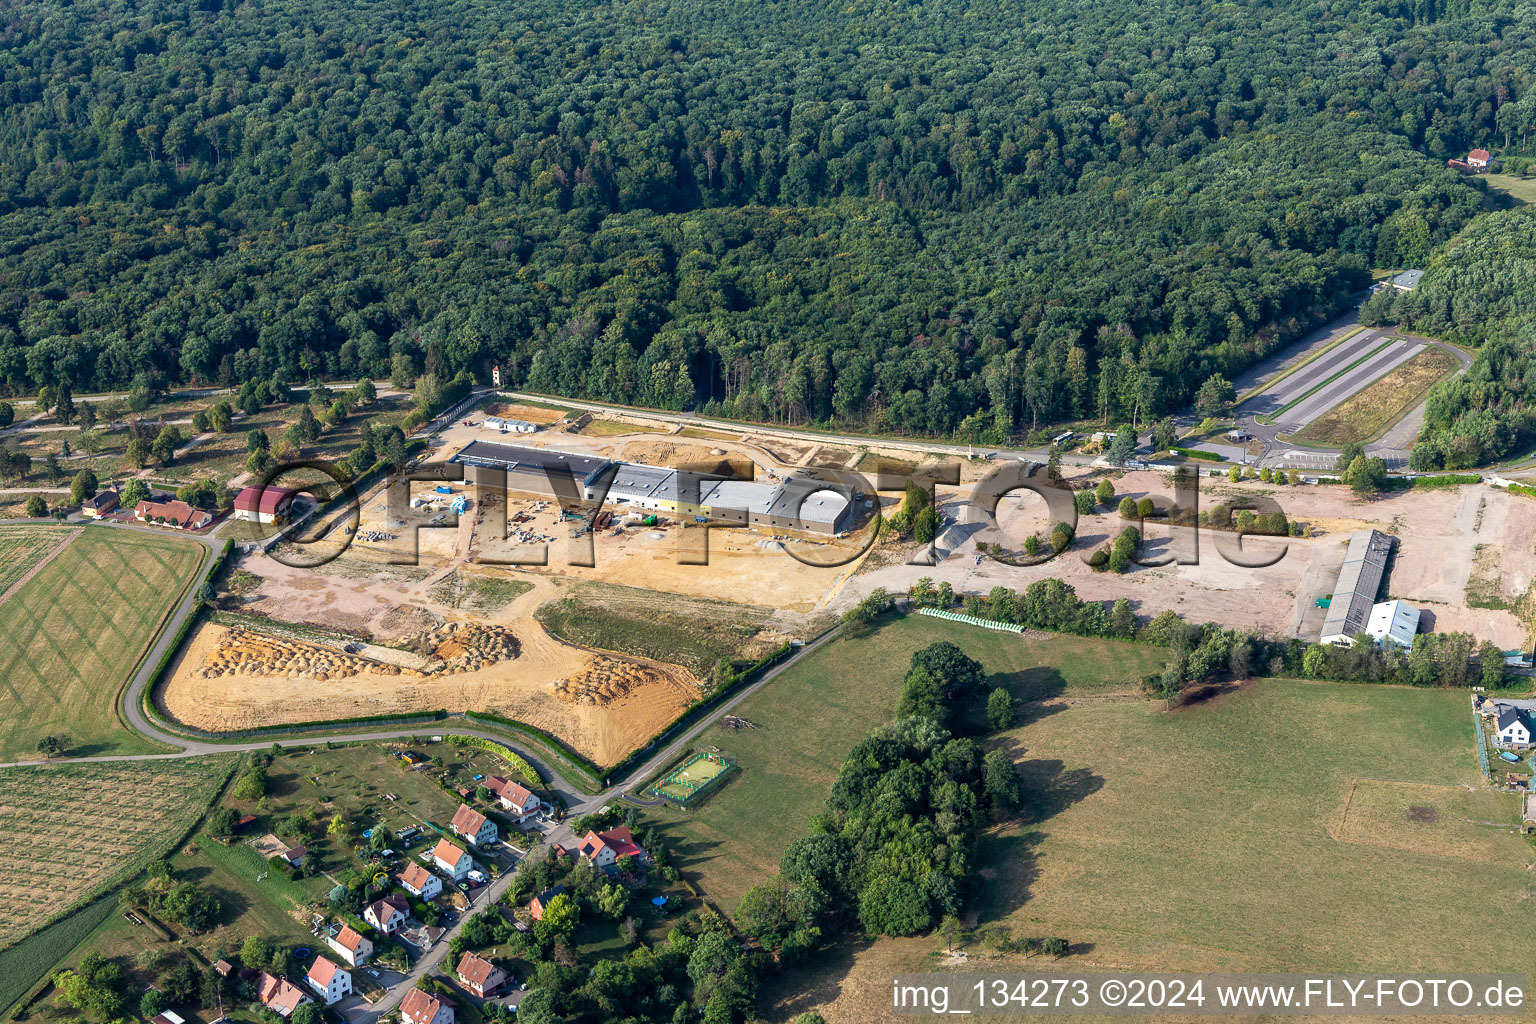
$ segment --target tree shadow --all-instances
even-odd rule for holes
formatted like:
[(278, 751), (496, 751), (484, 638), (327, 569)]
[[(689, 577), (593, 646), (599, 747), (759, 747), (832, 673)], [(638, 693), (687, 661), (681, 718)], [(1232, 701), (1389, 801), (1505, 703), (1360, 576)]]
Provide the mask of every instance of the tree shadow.
[[(1051, 759), (1017, 761), (1024, 798), (1019, 825), (997, 829), (983, 835), (978, 845), (978, 891), (972, 905), (986, 910), (982, 923), (1004, 920), (1028, 901), (1039, 875), (1038, 848), (1048, 834), (1041, 826), (1057, 815), (1102, 789), (1105, 780), (1086, 768), (1067, 769), (1062, 761)], [(1016, 743), (1007, 752), (1017, 759), (1022, 751)]]
[(759, 1000), (761, 1006), (771, 1011), (774, 1019), (791, 1020), (801, 1013), (835, 1001), (841, 994), (843, 983), (854, 968), (858, 956), (874, 945), (870, 941), (846, 936), (818, 950), (809, 962), (793, 969), (778, 972), (765, 982)]
[(1017, 766), (1024, 792), (1023, 813), (1026, 820), (1036, 824), (1045, 822), (1102, 789), (1105, 780), (1086, 768), (1067, 769), (1062, 761), (1051, 759), (1020, 762)]

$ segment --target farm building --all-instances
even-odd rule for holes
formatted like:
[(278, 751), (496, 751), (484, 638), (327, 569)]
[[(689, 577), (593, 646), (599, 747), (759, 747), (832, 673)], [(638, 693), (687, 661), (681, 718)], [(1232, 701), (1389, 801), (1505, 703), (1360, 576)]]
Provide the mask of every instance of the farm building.
[(326, 1006), (332, 1005), (352, 993), (352, 981), (350, 973), (325, 956), (318, 956), (306, 975), (306, 981), (312, 989), (320, 995)]
[(439, 840), (432, 852), (432, 857), (438, 868), (446, 873), (455, 881), (459, 881), (466, 877), (474, 865), (473, 860), (467, 852), (453, 844), (446, 837)]
[(457, 965), (456, 972), (460, 984), (476, 996), (482, 998), (495, 994), (507, 980), (507, 975), (504, 970), (490, 961), (472, 952), (466, 952)]
[(108, 489), (98, 490), (96, 495), (86, 499), (82, 504), (81, 511), (84, 516), (91, 518), (100, 518), (118, 509), (120, 498), (119, 494), (116, 490)]
[(418, 988), (412, 988), (400, 1004), (401, 1021), (405, 1024), (454, 1024), (454, 1009), (449, 1005), (445, 1005), (442, 1000)]
[(467, 482), (492, 484), (498, 472), (504, 473), (508, 488), (555, 494), (550, 474), (572, 480), (568, 497), (588, 502), (603, 501), (611, 506), (704, 517), (756, 527), (832, 535), (848, 529), (855, 509), (847, 487), (796, 475), (776, 485), (744, 480), (718, 480), (665, 468), (540, 449), (473, 441), (448, 460), (464, 467)]
[(349, 926), (344, 925), (336, 936), (326, 935), (326, 941), (348, 965), (356, 967), (364, 963), (373, 955), (373, 945), (370, 940)]
[(393, 894), (367, 906), (363, 914), (364, 920), (385, 935), (391, 935), (399, 931), (405, 924), (408, 914), (408, 906), (402, 897)]
[(497, 826), (484, 815), (461, 803), (450, 823), (451, 830), (475, 846), (484, 846), (493, 844), (498, 840)]
[(211, 513), (195, 508), (189, 504), (175, 499), (160, 500), (142, 500), (134, 507), (134, 518), (139, 521), (179, 529), (202, 529), (212, 523), (214, 517)]
[(1392, 537), (1373, 529), (1352, 534), (1321, 632), (1321, 642), (1344, 646), (1351, 644), (1355, 635), (1366, 631), (1393, 544)]
[(420, 864), (412, 863), (406, 867), (400, 876), (400, 884), (406, 891), (423, 900), (430, 900), (442, 891), (442, 883), (438, 876)]
[(241, 490), (236, 496), (233, 503), (233, 519), (268, 524), (279, 522), (291, 514), (294, 497), (297, 491), (290, 488), (250, 486)]
[(520, 824), (540, 809), (541, 803), (537, 795), (527, 788), (511, 780), (490, 775), (482, 784), (495, 795), (502, 809), (512, 816), (515, 823)]
[(1420, 611), (1402, 600), (1395, 599), (1373, 605), (1365, 631), (1381, 645), (1391, 643), (1402, 649), (1411, 648), (1420, 623)]

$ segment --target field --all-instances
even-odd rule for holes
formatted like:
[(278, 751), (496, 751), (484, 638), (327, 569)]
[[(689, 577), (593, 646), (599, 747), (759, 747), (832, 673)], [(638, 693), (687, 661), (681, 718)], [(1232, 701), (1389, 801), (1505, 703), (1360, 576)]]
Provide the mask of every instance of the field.
[(427, 596), (444, 607), (484, 615), (491, 615), (500, 611), (515, 598), (533, 589), (533, 584), (524, 580), (479, 574), (457, 569), (427, 589)]
[[(979, 856), (981, 881), (966, 922), (978, 932), (1004, 924), (1018, 937), (1061, 935), (1073, 942), (1072, 969), (1328, 971), (1349, 972), (1431, 970), (1447, 963), (1476, 964), (1479, 971), (1528, 971), (1536, 923), (1523, 913), (1490, 915), (1489, 907), (1524, 905), (1532, 847), (1515, 831), (1516, 796), (1481, 792), (1465, 693), (1450, 691), (1264, 680), (1174, 714), (1142, 701), (1072, 703), (1029, 721), (1000, 739), (1016, 756), (1032, 802), (1025, 825), (985, 837)], [(883, 1020), (870, 1010), (894, 970), (921, 969), (938, 939), (878, 943), (834, 957), (828, 967), (779, 985), (772, 998), (778, 1011), (819, 1007), (829, 1020)], [(1005, 969), (1050, 969), (1044, 962), (1016, 960)]]
[(841, 637), (793, 667), (733, 711), (759, 727), (734, 731), (720, 724), (704, 732), (694, 744), (698, 748), (716, 747), (739, 766), (732, 782), (694, 811), (649, 810), (646, 817), (668, 835), (676, 862), (716, 904), (731, 912), (746, 889), (772, 874), (786, 844), (803, 833), (811, 817), (819, 811), (850, 748), (893, 716), (901, 676), (913, 651), (944, 638), (959, 643), (990, 672), (988, 686), (1006, 685), (1020, 700), (1045, 700), (1060, 695), (1087, 697), (1131, 690), (1141, 675), (1162, 666), (1166, 653), (1147, 646), (1066, 637), (1005, 634), (913, 616), (866, 634)]
[(46, 558), (56, 548), (75, 535), (77, 531), (64, 529), (22, 526), (0, 528), (0, 598)]
[(170, 846), (202, 813), (230, 768), (232, 757), (217, 756), (176, 761), (0, 769), (0, 838), (13, 864), (0, 888), (0, 946), (15, 941), (106, 886), (138, 872), (148, 860), (168, 854)]
[(542, 606), (535, 617), (553, 636), (579, 645), (681, 665), (700, 679), (708, 679), (717, 660), (737, 661), (759, 658), (777, 646), (776, 635), (766, 631), (769, 614), (767, 610), (612, 586), (588, 585), (577, 588), (569, 598)]
[(0, 694), (9, 709), (0, 728), (0, 758), (13, 759), (32, 754), (40, 734), (66, 733), (70, 754), (136, 753), (161, 749), (123, 730), (113, 708), (115, 696), (204, 559), (204, 547), (172, 536), (96, 527), (83, 534), (0, 605)]
[(1313, 420), (1295, 436), (1300, 440), (1331, 445), (1341, 445), (1352, 442), (1363, 443), (1377, 438), (1422, 400), (1429, 389), (1457, 366), (1457, 361), (1452, 354), (1441, 348), (1427, 348), (1389, 373)]
[(1484, 180), (1493, 188), (1508, 195), (1518, 204), (1528, 204), (1536, 201), (1536, 179), (1504, 174), (1490, 174), (1484, 176)]

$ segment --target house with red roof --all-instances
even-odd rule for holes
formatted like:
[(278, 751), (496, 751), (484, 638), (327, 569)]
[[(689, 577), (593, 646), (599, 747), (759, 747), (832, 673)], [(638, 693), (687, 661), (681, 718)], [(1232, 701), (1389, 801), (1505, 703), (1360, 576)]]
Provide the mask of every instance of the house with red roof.
[(442, 880), (423, 865), (411, 862), (399, 875), (400, 885), (408, 892), (423, 900), (430, 900), (442, 891)]
[(318, 956), (306, 975), (306, 981), (323, 999), (326, 1006), (332, 1005), (352, 993), (352, 982), (350, 973), (325, 956)]
[(579, 855), (588, 859), (598, 868), (607, 868), (613, 865), (622, 857), (633, 857), (640, 862), (645, 860), (645, 852), (636, 842), (629, 828), (621, 826), (601, 833), (590, 831), (581, 841), (578, 848)]
[(1488, 170), (1491, 159), (1491, 155), (1488, 150), (1479, 148), (1471, 150), (1467, 157), (1466, 163), (1475, 171), (1484, 172)]
[(539, 811), (541, 804), (539, 797), (528, 788), (512, 780), (491, 776), (484, 781), (484, 785), (495, 795), (501, 808), (514, 818), (515, 823), (522, 824), (526, 819)]
[(349, 966), (358, 966), (366, 962), (372, 955), (374, 948), (370, 940), (349, 926), (345, 924), (335, 936), (326, 935), (326, 941)]
[(506, 983), (508, 976), (504, 970), (490, 961), (472, 952), (466, 952), (459, 962), (456, 971), (460, 984), (474, 995), (482, 998), (493, 995)]
[(291, 513), (294, 496), (299, 492), (294, 488), (247, 486), (235, 497), (233, 507), (233, 518), (237, 520), (264, 523), (275, 523), (287, 518)]
[(394, 893), (367, 906), (363, 914), (364, 920), (385, 935), (395, 934), (406, 924), (410, 907), (403, 898)]
[(464, 879), (473, 868), (474, 862), (470, 855), (444, 837), (438, 841), (432, 852), (433, 861), (439, 869), (445, 872), (456, 882)]
[(444, 1004), (442, 1000), (418, 988), (412, 988), (400, 1004), (401, 1021), (405, 1024), (454, 1024), (454, 1011), (452, 1007)]
[(565, 885), (555, 885), (534, 897), (530, 902), (529, 907), (531, 917), (536, 921), (542, 920), (546, 909), (550, 901), (556, 896), (567, 893)]
[(213, 523), (213, 514), (196, 508), (185, 502), (173, 499), (163, 501), (145, 500), (138, 502), (134, 509), (134, 518), (141, 522), (177, 529), (202, 529)]
[(298, 1006), (314, 1001), (299, 988), (283, 978), (276, 977), (264, 971), (258, 978), (257, 987), (257, 999), (265, 1006), (282, 1017), (289, 1017)]
[(475, 846), (480, 847), (496, 844), (498, 837), (497, 825), (484, 815), (461, 803), (450, 823), (451, 830)]

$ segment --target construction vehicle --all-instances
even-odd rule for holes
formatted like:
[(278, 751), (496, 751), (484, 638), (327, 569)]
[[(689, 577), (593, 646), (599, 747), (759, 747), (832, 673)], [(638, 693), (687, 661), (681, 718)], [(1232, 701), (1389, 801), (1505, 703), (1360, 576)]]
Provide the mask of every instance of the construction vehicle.
[(658, 524), (658, 517), (653, 514), (644, 517), (641, 521), (642, 525), (647, 526), (653, 526)]

